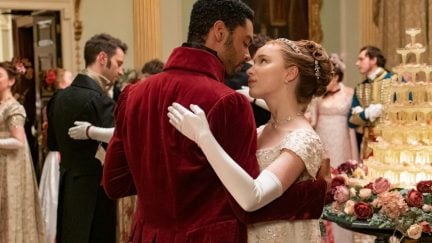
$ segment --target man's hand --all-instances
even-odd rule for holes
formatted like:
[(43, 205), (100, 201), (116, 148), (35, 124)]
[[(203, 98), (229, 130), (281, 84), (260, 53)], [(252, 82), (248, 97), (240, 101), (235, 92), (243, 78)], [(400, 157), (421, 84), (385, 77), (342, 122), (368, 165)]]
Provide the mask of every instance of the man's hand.
[(331, 188), (331, 182), (332, 180), (331, 175), (331, 171), (330, 160), (326, 153), (322, 159), (320, 168), (317, 174), (317, 178), (323, 178), (327, 183), (327, 188), (326, 192), (330, 190)]

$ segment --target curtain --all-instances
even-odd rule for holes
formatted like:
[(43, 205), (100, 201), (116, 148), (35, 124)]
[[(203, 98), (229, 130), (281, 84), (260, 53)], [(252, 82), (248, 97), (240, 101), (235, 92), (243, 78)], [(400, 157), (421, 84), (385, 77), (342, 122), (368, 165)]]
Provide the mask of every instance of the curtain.
[[(377, 39), (378, 41), (378, 45), (382, 50), (387, 60), (386, 67), (390, 69), (395, 66), (401, 63), (401, 56), (396, 53), (396, 49), (407, 45), (411, 41), (410, 36), (405, 33), (405, 30), (409, 28), (421, 28), (421, 33), (416, 36), (416, 42), (426, 46), (426, 52), (421, 55), (420, 63), (425, 63), (432, 64), (432, 17), (429, 17), (432, 12), (432, 0), (411, 0), (407, 1), (403, 0), (374, 0), (373, 10), (374, 22), (378, 27), (380, 35)], [(415, 62), (415, 55), (409, 54), (407, 60), (408, 63)]]

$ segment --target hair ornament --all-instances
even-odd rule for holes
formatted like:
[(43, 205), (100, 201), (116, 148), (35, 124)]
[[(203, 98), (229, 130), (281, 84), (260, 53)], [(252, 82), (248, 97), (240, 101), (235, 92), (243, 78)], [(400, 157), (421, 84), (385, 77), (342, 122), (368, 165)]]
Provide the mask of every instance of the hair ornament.
[(296, 44), (296, 43), (288, 39), (284, 38), (278, 38), (277, 41), (280, 41), (288, 45), (296, 54), (300, 55), (302, 54), (300, 50)]
[(318, 81), (320, 78), (320, 68), (318, 60), (315, 59), (314, 61), (315, 67), (315, 75)]

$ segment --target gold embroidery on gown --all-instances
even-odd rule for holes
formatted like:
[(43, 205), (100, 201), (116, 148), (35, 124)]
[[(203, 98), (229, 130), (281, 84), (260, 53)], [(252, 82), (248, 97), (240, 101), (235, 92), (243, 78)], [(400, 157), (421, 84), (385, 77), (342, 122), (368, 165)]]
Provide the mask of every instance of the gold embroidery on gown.
[[(323, 147), (318, 136), (314, 131), (307, 129), (298, 129), (288, 134), (279, 145), (272, 148), (257, 150), (257, 156), (261, 170), (265, 168), (279, 156), (283, 149), (291, 150), (301, 158), (305, 164), (306, 169), (297, 181), (300, 181), (314, 178), (318, 171), (321, 162), (321, 158), (323, 151)], [(260, 223), (248, 226), (248, 243), (284, 243), (288, 242), (293, 243), (317, 243), (321, 241), (320, 229), (318, 220), (299, 220), (289, 221), (280, 220)], [(259, 135), (262, 127), (258, 129), (258, 137)]]
[[(27, 142), (22, 148), (10, 150), (4, 149), (0, 149), (0, 213), (1, 217), (0, 224), (0, 243), (17, 243), (28, 242), (34, 243), (45, 242), (44, 235), (44, 228), (40, 209), (35, 176), (28, 145)], [(0, 106), (0, 138), (6, 138), (10, 137), (9, 127), (24, 126), (25, 118), (25, 110), (16, 100), (12, 99)]]

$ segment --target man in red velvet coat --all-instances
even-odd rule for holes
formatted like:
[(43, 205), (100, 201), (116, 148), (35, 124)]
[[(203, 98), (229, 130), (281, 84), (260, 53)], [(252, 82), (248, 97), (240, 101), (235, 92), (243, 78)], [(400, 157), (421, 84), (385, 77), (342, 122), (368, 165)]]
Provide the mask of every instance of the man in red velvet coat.
[(259, 168), (255, 154), (257, 146), (256, 129), (251, 108), (246, 98), (224, 85), (225, 74), (231, 74), (239, 70), (244, 62), (249, 58), (248, 46), (252, 40), (253, 28), (253, 11), (239, 0), (198, 0), (193, 7), (189, 29), (188, 43), (175, 49), (167, 62), (163, 72), (135, 85), (128, 86), (121, 94), (116, 111), (116, 129), (109, 145), (105, 162), (103, 181), (107, 194), (114, 199), (138, 193), (138, 204), (131, 236), (132, 242), (173, 242), (177, 243), (190, 242), (217, 242), (238, 243), (247, 241), (246, 223), (279, 219), (294, 219), (317, 218), (321, 215), (326, 187), (326, 181), (322, 179), (295, 184), (278, 199), (254, 213), (245, 213), (227, 192), (197, 145), (178, 132), (169, 123), (166, 115), (168, 106), (175, 101), (185, 106), (196, 104), (205, 110), (213, 134), (221, 145), (239, 165), (255, 177), (259, 174)]

